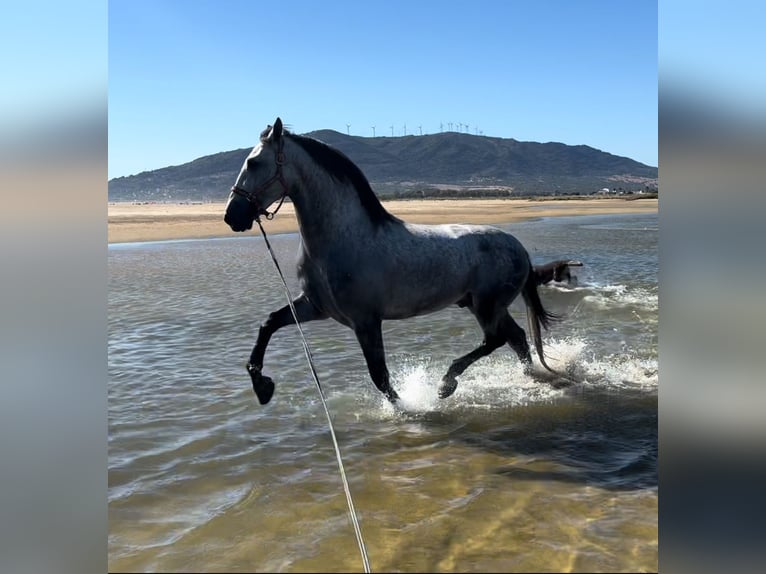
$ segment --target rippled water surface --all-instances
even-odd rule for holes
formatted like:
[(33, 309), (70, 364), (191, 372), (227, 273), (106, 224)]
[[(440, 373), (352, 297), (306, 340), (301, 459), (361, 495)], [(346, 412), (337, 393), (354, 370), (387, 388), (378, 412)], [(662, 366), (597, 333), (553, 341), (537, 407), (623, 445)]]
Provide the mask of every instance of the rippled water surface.
[[(627, 215), (551, 219), (504, 226), (525, 244), (536, 264), (564, 257), (581, 259), (577, 285), (541, 287), (543, 304), (568, 318), (543, 335), (549, 364), (577, 382), (562, 389), (538, 366), (527, 376), (507, 346), (468, 368), (452, 398), (439, 400), (435, 389), (452, 360), (480, 344), (481, 332), (468, 312), (456, 307), (421, 318), (383, 323), (388, 365), (406, 408), (395, 412), (372, 385), (352, 331), (330, 320), (304, 325), (334, 422), (373, 571), (644, 571), (657, 569), (657, 426), (658, 216)], [(296, 330), (288, 327), (273, 336), (263, 369), (278, 384), (271, 404), (259, 406), (244, 368), (260, 322), (286, 300), (261, 238), (240, 236), (230, 239), (115, 245), (109, 247), (109, 571), (359, 571), (362, 567), (322, 406), (310, 376)], [(270, 238), (295, 294), (298, 290), (294, 272), (297, 234)], [(519, 324), (527, 325), (521, 300), (510, 307)]]

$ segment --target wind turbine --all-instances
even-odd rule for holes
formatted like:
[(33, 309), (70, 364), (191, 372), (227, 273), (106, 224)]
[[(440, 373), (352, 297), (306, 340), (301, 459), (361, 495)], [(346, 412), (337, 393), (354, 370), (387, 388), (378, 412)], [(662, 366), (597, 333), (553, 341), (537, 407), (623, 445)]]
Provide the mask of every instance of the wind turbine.
[(371, 126), (373, 133), (373, 137), (375, 137), (375, 132), (376, 126), (372, 125), (374, 126)]
[(394, 134), (394, 126), (393, 123), (390, 127), (391, 131), (391, 135), (393, 138)]
[(421, 137), (422, 135), (422, 125), (419, 125), (418, 127), (420, 134)]
[(403, 127), (403, 132), (405, 137), (407, 135), (406, 126), (406, 122)]
[(347, 135), (350, 135), (350, 124), (346, 124), (347, 128)]

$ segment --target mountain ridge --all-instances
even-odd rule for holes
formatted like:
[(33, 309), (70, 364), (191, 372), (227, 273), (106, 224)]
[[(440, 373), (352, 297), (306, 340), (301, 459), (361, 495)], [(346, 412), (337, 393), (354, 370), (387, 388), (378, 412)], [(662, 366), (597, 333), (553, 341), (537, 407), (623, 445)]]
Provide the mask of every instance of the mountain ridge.
[[(302, 134), (322, 141), (346, 154), (366, 175), (376, 193), (382, 197), (470, 196), (475, 194), (509, 196), (592, 193), (604, 188), (634, 190), (657, 189), (658, 169), (625, 157), (614, 155), (586, 145), (569, 145), (558, 142), (541, 143), (455, 132), (391, 137), (368, 137), (348, 135), (333, 130), (325, 129)], [(219, 201), (225, 199), (232, 184), (251, 148), (241, 148), (204, 156), (183, 164), (111, 179), (108, 183), (109, 201)]]

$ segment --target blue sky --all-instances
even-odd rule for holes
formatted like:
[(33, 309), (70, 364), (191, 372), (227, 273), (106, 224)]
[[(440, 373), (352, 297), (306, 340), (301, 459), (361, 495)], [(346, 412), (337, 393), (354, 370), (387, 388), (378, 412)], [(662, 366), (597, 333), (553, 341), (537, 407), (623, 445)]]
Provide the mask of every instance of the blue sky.
[(204, 155), (254, 145), (261, 130), (278, 116), (297, 133), (328, 128), (364, 136), (390, 136), (393, 124), (394, 135), (432, 133), (463, 123), (473, 133), (532, 141), (583, 144), (657, 166), (657, 3), (642, 1), (498, 1), (300, 0), (262, 1), (116, 0), (109, 3), (109, 178), (187, 162)]

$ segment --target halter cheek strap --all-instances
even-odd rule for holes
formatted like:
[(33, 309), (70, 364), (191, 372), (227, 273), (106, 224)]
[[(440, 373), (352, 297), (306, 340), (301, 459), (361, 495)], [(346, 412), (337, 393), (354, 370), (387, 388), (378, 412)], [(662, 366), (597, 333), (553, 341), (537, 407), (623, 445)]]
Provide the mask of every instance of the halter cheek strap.
[[(263, 215), (268, 220), (272, 220), (283, 204), (288, 192), (288, 185), (283, 176), (283, 167), (285, 160), (283, 149), (283, 139), (280, 138), (279, 145), (276, 157), (276, 173), (268, 180), (251, 192), (248, 191), (236, 185), (232, 186), (231, 192), (244, 198), (256, 208), (256, 221)], [(278, 206), (273, 212), (269, 212), (265, 208), (261, 206), (257, 196), (266, 191), (274, 182), (279, 182), (282, 188), (282, 194)]]

